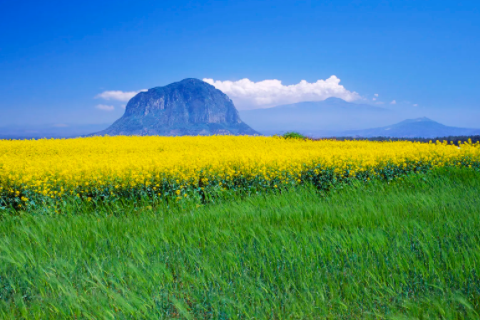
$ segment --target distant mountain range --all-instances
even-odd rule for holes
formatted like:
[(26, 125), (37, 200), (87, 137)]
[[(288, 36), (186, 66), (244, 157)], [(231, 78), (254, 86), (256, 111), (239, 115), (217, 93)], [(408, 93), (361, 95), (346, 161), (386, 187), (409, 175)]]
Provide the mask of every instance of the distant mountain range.
[[(423, 116), (422, 118), (408, 119), (392, 125), (382, 127), (359, 130), (336, 131), (334, 130), (296, 130), (300, 133), (309, 137), (316, 138), (343, 137), (354, 137), (363, 138), (380, 137), (403, 138), (438, 138), (452, 136), (467, 136), (480, 135), (480, 129), (476, 129), (452, 127), (444, 125)], [(266, 135), (283, 134), (292, 130), (282, 130), (278, 131), (273, 131), (261, 132)]]
[[(66, 125), (62, 124), (30, 127), (11, 126), (0, 128), (0, 139), (63, 138), (91, 135), (161, 135), (166, 136), (223, 134), (244, 135), (261, 134), (265, 135), (282, 134), (288, 131), (296, 131), (311, 137), (356, 137), (433, 138), (451, 136), (480, 135), (480, 129), (449, 127), (424, 117), (401, 121), (405, 118), (397, 112), (387, 108), (365, 104), (350, 103), (338, 98), (332, 98), (316, 102), (304, 102), (263, 109), (247, 110), (238, 112), (233, 103), (225, 94), (206, 82), (196, 79), (187, 79), (162, 87), (157, 87), (139, 93), (128, 102), (124, 115), (112, 125)], [(389, 123), (397, 124), (384, 126)]]
[(356, 129), (366, 129), (400, 121), (405, 119), (395, 111), (382, 107), (365, 104), (352, 103), (336, 98), (330, 98), (323, 101), (307, 102), (303, 102), (279, 106), (270, 108), (239, 111), (240, 117), (254, 129), (265, 134), (270, 134), (284, 130), (292, 130), (297, 131), (301, 130), (330, 131), (340, 131)]
[(424, 117), (423, 118), (409, 119), (393, 125), (384, 127), (361, 130), (346, 131), (337, 134), (343, 136), (355, 136), (368, 138), (371, 137), (378, 137), (383, 136), (383, 137), (406, 138), (432, 138), (452, 136), (461, 136), (480, 135), (480, 129), (474, 129), (451, 127), (443, 125), (428, 118)]
[[(480, 134), (480, 129), (473, 129), (450, 127), (424, 117), (400, 121), (406, 118), (398, 112), (382, 107), (365, 104), (350, 103), (338, 98), (330, 98), (323, 101), (313, 102), (304, 102), (279, 106), (270, 108), (240, 111), (241, 118), (256, 130), (265, 135), (282, 134), (289, 131), (295, 131), (311, 137), (331, 137), (340, 136), (375, 137), (379, 136), (401, 138), (433, 138), (450, 136), (471, 135)], [(397, 123), (392, 125), (384, 126), (389, 123)]]
[(184, 79), (184, 80), (161, 87), (152, 88), (145, 92), (140, 92), (128, 102), (124, 115), (108, 128), (94, 135), (155, 135), (169, 136), (226, 134), (235, 135), (252, 135), (259, 134), (241, 120), (231, 99), (221, 91), (201, 80), (195, 79)]

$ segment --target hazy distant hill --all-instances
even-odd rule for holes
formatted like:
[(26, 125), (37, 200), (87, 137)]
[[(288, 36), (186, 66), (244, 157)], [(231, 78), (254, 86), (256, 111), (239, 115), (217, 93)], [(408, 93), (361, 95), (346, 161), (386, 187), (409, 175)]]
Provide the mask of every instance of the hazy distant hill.
[(365, 104), (350, 103), (338, 98), (330, 98), (323, 101), (313, 102), (304, 102), (263, 109), (259, 109), (239, 111), (241, 118), (253, 128), (258, 131), (264, 134), (272, 134), (280, 131), (301, 130), (330, 131), (333, 130), (337, 131), (357, 129), (363, 129), (375, 127), (402, 120), (401, 116), (389, 109)]
[(66, 138), (82, 136), (93, 132), (102, 130), (108, 127), (108, 124), (89, 124), (79, 125), (72, 124), (68, 125), (26, 125), (22, 126), (16, 125), (0, 127), (0, 139), (23, 139), (56, 138)]
[(152, 88), (145, 92), (140, 92), (128, 102), (124, 115), (107, 129), (95, 134), (99, 135), (161, 135), (167, 136), (229, 134), (238, 135), (251, 135), (259, 134), (241, 120), (233, 103), (224, 93), (204, 81), (196, 79), (186, 79), (163, 87)]
[(361, 130), (347, 131), (337, 134), (337, 136), (356, 136), (368, 138), (369, 137), (380, 137), (378, 136), (401, 138), (415, 138), (419, 137), (428, 138), (432, 138), (452, 136), (463, 136), (476, 135), (480, 134), (480, 129), (474, 129), (451, 127), (443, 125), (428, 118), (424, 117), (423, 118), (409, 119), (393, 125), (384, 127)]

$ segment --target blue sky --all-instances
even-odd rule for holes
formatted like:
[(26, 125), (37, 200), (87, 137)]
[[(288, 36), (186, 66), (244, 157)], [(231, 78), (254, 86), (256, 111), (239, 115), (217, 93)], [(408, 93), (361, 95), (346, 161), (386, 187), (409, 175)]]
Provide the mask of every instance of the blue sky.
[(14, 1), (0, 0), (0, 79), (0, 126), (14, 125), (111, 123), (122, 115), (125, 102), (98, 98), (102, 92), (114, 90), (129, 92), (164, 85), (189, 77), (213, 79), (217, 81), (236, 81), (247, 78), (253, 83), (277, 78), (284, 85), (293, 85), (303, 80), (312, 83), (335, 75), (347, 91), (357, 93), (363, 103), (382, 103), (391, 108), (411, 108), (430, 116), (440, 114), (439, 120), (451, 125), (479, 127), (480, 113), (480, 1), (282, 1), (182, 1)]

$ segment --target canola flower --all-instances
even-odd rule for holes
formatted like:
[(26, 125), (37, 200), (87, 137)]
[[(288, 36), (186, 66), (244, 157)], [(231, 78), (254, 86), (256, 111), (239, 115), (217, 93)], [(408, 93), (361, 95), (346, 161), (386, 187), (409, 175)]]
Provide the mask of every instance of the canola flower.
[(242, 190), (250, 192), (265, 189), (277, 189), (309, 182), (321, 187), (327, 187), (333, 183), (347, 179), (367, 180), (378, 177), (389, 179), (403, 175), (409, 172), (447, 166), (462, 166), (479, 168), (480, 158), (480, 148), (478, 144), (465, 143), (458, 146), (445, 143), (387, 142), (283, 139), (272, 137), (224, 136), (196, 137), (124, 137), (100, 137), (69, 139), (49, 139), (14, 141), (0, 140), (0, 207), (16, 207), (42, 203), (57, 202), (68, 197), (88, 202), (126, 197), (144, 196), (157, 199), (170, 198), (179, 200), (196, 196), (204, 197), (210, 191)]

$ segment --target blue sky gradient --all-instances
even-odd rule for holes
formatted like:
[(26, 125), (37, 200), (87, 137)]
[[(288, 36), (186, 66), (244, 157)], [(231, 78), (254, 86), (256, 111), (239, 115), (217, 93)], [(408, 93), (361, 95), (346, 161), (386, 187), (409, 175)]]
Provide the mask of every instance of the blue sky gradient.
[[(295, 84), (303, 80), (313, 82), (336, 75), (347, 89), (369, 99), (378, 93), (378, 100), (369, 103), (397, 101), (395, 108), (416, 108), (430, 117), (438, 112), (440, 120), (449, 125), (479, 127), (480, 109), (480, 1), (282, 1), (182, 1), (4, 1), (0, 1), (0, 81), (0, 125), (79, 124), (111, 123), (123, 114), (122, 102), (107, 102), (94, 97), (105, 90), (133, 91), (163, 85), (190, 77), (233, 81), (245, 78), (255, 81), (278, 79), (284, 84)], [(95, 107), (100, 104), (115, 106), (113, 111), (101, 110)]]

